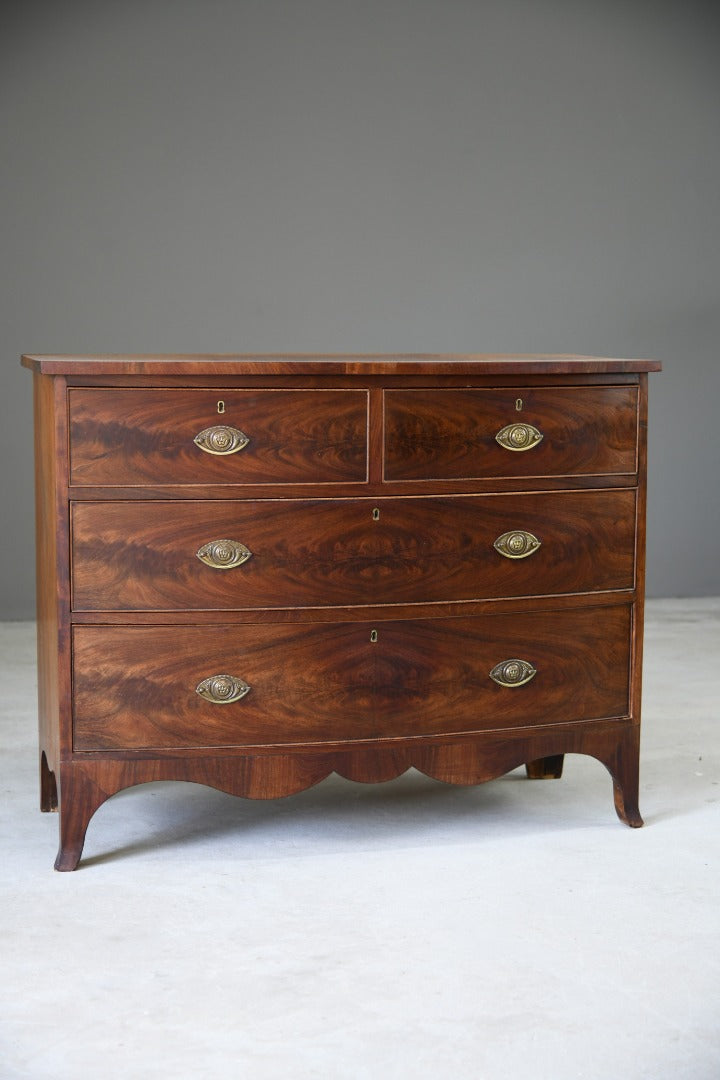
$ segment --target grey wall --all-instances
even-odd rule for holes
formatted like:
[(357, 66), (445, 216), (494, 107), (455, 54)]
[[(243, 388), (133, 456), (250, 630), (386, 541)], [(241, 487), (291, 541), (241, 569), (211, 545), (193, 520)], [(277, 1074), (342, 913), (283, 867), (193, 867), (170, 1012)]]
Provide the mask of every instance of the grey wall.
[(0, 57), (2, 257), (0, 261), (0, 381), (3, 478), (0, 583), (4, 617), (33, 614), (31, 378), (17, 366), (21, 351), (555, 351), (660, 357), (667, 369), (651, 379), (649, 590), (654, 595), (720, 594), (719, 371), (716, 354), (720, 331), (720, 144), (717, 4), (653, 0), (146, 0), (117, 2), (6, 3)]

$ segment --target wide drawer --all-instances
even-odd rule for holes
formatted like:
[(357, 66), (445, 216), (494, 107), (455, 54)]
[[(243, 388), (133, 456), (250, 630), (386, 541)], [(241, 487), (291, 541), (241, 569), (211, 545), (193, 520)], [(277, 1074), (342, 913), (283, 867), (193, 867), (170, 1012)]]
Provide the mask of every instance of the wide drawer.
[(637, 467), (637, 389), (633, 387), (579, 387), (445, 390), (389, 390), (385, 392), (385, 442), (384, 475), (387, 481), (472, 478), (529, 477), (572, 475), (635, 474)]
[(364, 482), (367, 477), (367, 392), (350, 390), (287, 390), (93, 389), (81, 388), (68, 391), (70, 436), (70, 478), (73, 485), (223, 484)]
[[(628, 715), (630, 606), (588, 610), (535, 612), (486, 617), (347, 624), (139, 627), (75, 626), (73, 634), (74, 749), (78, 751), (292, 744), (383, 739), (547, 725)], [(507, 686), (494, 681), (504, 670), (507, 680), (536, 671), (529, 681)]]
[(72, 593), (74, 610), (163, 610), (244, 609), (446, 602), (528, 595), (630, 589), (634, 582), (635, 490), (618, 489), (517, 495), (297, 501), (139, 502), (74, 503), (72, 507)]

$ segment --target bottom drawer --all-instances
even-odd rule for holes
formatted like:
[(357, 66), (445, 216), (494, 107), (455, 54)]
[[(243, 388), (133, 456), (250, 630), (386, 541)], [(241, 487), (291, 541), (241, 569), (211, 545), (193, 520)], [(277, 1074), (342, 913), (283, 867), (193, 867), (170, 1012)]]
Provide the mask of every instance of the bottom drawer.
[[(630, 606), (426, 620), (289, 625), (139, 626), (75, 626), (73, 638), (74, 750), (167, 749), (336, 742), (482, 731), (621, 716), (628, 714)], [(526, 666), (501, 667), (508, 660), (524, 661)]]

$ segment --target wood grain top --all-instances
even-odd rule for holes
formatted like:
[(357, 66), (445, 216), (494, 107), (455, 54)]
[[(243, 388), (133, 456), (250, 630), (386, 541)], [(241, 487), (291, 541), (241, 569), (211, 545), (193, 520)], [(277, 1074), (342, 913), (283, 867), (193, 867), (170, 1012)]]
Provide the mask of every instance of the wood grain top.
[(489, 375), (528, 374), (598, 374), (647, 372), (661, 370), (660, 361), (645, 359), (627, 359), (549, 354), (503, 355), (493, 354), (424, 354), (420, 353), (370, 354), (340, 354), (294, 353), (252, 354), (171, 354), (23, 355), (21, 364), (37, 373), (60, 375), (196, 375), (200, 376), (235, 375), (393, 375), (397, 374), (444, 375), (485, 374)]

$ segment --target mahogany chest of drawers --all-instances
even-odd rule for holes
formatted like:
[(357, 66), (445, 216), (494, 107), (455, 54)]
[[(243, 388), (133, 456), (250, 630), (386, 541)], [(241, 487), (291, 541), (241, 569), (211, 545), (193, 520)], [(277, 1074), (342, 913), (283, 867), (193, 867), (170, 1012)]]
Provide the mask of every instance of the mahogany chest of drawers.
[(605, 764), (612, 776), (617, 813), (628, 825), (642, 825), (637, 802), (643, 612), (647, 378), (657, 362), (566, 357), (414, 356), (22, 357), (34, 374), (37, 522), (39, 697), (41, 809), (60, 811), (59, 871), (77, 867), (90, 817), (109, 796), (130, 785), (168, 779), (195, 781), (250, 798), (277, 798), (313, 785), (333, 771), (366, 783), (389, 780), (411, 767), (450, 784), (476, 784), (525, 764), (531, 778), (560, 777), (565, 752), (591, 754)]

